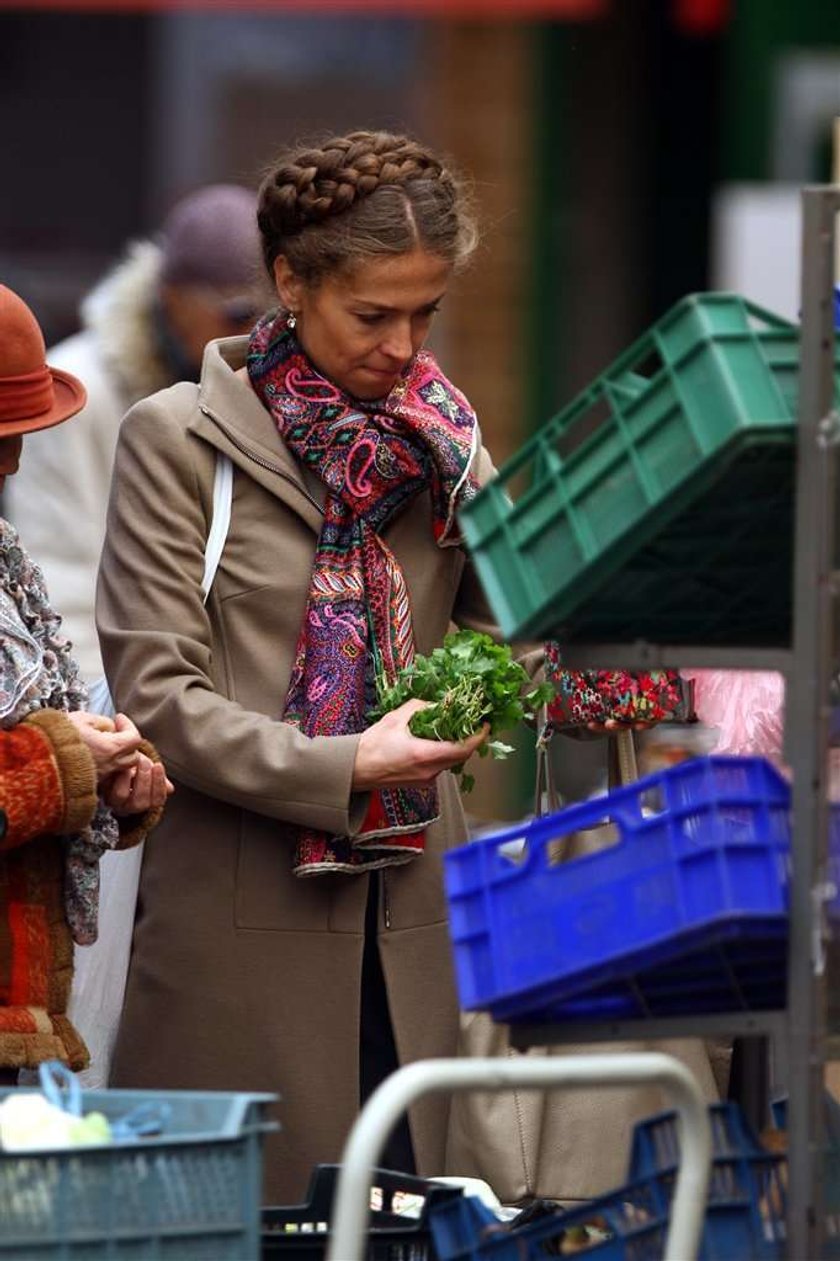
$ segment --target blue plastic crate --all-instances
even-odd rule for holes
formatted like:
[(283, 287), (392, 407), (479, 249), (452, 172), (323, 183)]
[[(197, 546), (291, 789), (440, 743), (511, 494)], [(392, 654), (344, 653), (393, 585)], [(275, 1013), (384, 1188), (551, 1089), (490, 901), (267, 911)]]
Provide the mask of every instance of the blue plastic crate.
[[(663, 1255), (679, 1158), (676, 1114), (667, 1112), (635, 1126), (627, 1184), (586, 1204), (552, 1214), (523, 1225), (499, 1223), (491, 1212), (470, 1196), (432, 1209), (431, 1229), (440, 1261), (542, 1261), (548, 1255), (562, 1255), (570, 1231), (587, 1225), (607, 1237), (590, 1236), (584, 1255), (598, 1261), (659, 1261)], [(713, 1161), (698, 1261), (776, 1261), (783, 1256), (785, 1200), (784, 1159), (763, 1151), (735, 1105), (725, 1104), (710, 1108), (713, 1137)]]
[[(647, 1179), (591, 1201), (585, 1205), (530, 1221), (527, 1225), (500, 1222), (490, 1210), (474, 1197), (467, 1196), (432, 1208), (431, 1231), (439, 1261), (545, 1261), (546, 1256), (561, 1256), (571, 1233), (583, 1227), (594, 1226), (606, 1236), (601, 1241), (591, 1239), (583, 1255), (601, 1261), (661, 1261), (664, 1251), (668, 1225), (666, 1201), (655, 1179)], [(701, 1253), (700, 1261), (719, 1261)]]
[[(762, 1147), (737, 1105), (728, 1101), (709, 1107), (713, 1153), (704, 1241), (711, 1255), (762, 1261), (783, 1257), (786, 1205), (786, 1162), (783, 1156), (770, 1153)], [(680, 1160), (680, 1148), (677, 1119), (675, 1112), (665, 1112), (634, 1126), (629, 1175), (630, 1182), (653, 1177), (657, 1179), (670, 1205)], [(738, 1213), (727, 1213), (726, 1209), (739, 1209)]]
[[(726, 939), (726, 926), (718, 925), (708, 934), (696, 934), (668, 966), (644, 966), (607, 984), (588, 989), (576, 997), (516, 1007), (512, 1015), (510, 1005), (498, 1004), (489, 1010), (496, 1020), (534, 1024), (557, 1022), (631, 1020), (671, 1016), (780, 1009), (785, 1005), (788, 945), (786, 919), (769, 922), (752, 922), (746, 930), (739, 921), (731, 926), (731, 937)], [(715, 938), (714, 946), (701, 947), (700, 942), (709, 935)]]
[(106, 1090), (82, 1092), (82, 1112), (99, 1111), (114, 1122), (141, 1104), (164, 1104), (167, 1113), (161, 1135), (115, 1144), (60, 1151), (0, 1153), (0, 1255), (27, 1261), (166, 1261), (242, 1261), (260, 1256), (260, 1217), (263, 1133), (277, 1126), (265, 1118), (268, 1105), (277, 1097), (263, 1094)]
[[(465, 1010), (488, 1009), (498, 1020), (578, 1019), (783, 1005), (790, 831), (789, 786), (770, 763), (759, 758), (710, 757), (684, 762), (610, 794), (460, 847), (444, 856), (451, 937), (461, 1005)], [(614, 823), (620, 839), (608, 849), (561, 864), (552, 860), (558, 839), (606, 821)]]

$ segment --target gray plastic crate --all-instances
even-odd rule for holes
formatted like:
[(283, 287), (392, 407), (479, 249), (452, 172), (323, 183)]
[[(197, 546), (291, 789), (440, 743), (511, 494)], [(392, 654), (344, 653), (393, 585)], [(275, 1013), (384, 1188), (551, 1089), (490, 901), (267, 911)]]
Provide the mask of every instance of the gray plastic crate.
[(22, 1261), (127, 1261), (242, 1261), (259, 1257), (263, 1134), (277, 1126), (265, 1116), (274, 1095), (214, 1092), (105, 1090), (82, 1092), (82, 1112), (100, 1111), (113, 1122), (142, 1104), (165, 1105), (166, 1117), (161, 1134), (108, 1145), (60, 1151), (0, 1153), (0, 1256)]

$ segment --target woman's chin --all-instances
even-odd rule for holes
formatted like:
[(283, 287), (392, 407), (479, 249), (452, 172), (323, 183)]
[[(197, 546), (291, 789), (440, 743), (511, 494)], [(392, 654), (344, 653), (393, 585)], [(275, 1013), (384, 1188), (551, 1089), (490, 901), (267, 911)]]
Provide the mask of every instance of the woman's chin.
[(351, 392), (362, 401), (370, 401), (386, 397), (393, 388), (399, 379), (399, 375), (391, 371), (379, 371), (368, 369), (356, 375)]

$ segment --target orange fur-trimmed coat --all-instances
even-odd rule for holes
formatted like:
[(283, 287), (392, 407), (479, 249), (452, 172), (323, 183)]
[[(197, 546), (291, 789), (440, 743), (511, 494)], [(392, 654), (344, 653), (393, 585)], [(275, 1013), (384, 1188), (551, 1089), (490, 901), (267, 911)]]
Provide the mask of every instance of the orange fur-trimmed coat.
[(0, 1068), (35, 1068), (46, 1059), (60, 1059), (76, 1070), (85, 1066), (89, 1057), (83, 1041), (66, 1015), (72, 977), (73, 943), (65, 917), (63, 891), (64, 871), (63, 837), (76, 832), (88, 825), (98, 804), (94, 761), (68, 717), (59, 711), (46, 709), (35, 712), (10, 730), (0, 731)]

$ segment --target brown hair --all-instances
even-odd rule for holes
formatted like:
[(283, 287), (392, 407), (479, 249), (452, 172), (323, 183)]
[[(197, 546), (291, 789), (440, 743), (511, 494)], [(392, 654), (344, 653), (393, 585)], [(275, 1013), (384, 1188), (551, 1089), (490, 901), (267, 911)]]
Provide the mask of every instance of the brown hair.
[(296, 276), (314, 285), (327, 274), (344, 269), (366, 257), (406, 253), (419, 247), (459, 267), (467, 261), (477, 243), (477, 231), (465, 188), (457, 174), (430, 151), (408, 137), (384, 132), (361, 131), (327, 139), (321, 147), (301, 147), (282, 154), (266, 175), (259, 191), (258, 218), (265, 264), (272, 278), (275, 258), (285, 254)]

